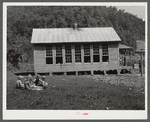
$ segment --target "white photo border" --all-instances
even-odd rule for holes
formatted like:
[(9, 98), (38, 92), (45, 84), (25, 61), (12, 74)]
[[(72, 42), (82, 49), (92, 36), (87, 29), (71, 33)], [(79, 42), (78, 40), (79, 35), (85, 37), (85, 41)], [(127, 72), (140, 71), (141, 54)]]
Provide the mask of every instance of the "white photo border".
[[(147, 65), (148, 54), (147, 51), (147, 47), (148, 41), (147, 43), (148, 38), (147, 27), (147, 22), (148, 17), (147, 10), (147, 2), (77, 2), (49, 2), (4, 2), (3, 5), (3, 119), (6, 120), (114, 120), (112, 119), (119, 120), (128, 120), (143, 119), (147, 119), (148, 112), (147, 103), (148, 99), (147, 94), (148, 89), (147, 80), (148, 82), (147, 75), (147, 70), (148, 72)], [(145, 110), (108, 110), (110, 111), (102, 110), (8, 110), (6, 109), (7, 97), (6, 99), (7, 94), (6, 90), (7, 82), (7, 62), (6, 58), (7, 52), (7, 6), (134, 6), (132, 5), (139, 6), (145, 6), (145, 51), (146, 51), (145, 55), (146, 59), (145, 74)], [(83, 115), (83, 113), (88, 113), (88, 115), (87, 116)], [(75, 114), (78, 112), (81, 113), (80, 115)], [(45, 114), (40, 114), (43, 113)]]

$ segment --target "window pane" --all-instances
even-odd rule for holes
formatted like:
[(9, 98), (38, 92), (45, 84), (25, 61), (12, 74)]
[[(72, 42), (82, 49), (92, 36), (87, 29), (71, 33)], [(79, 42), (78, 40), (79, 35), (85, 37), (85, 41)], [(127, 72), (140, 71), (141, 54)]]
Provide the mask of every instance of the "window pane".
[(99, 45), (93, 45), (93, 55), (99, 54)]
[(81, 62), (81, 55), (75, 55), (75, 62)]
[(90, 45), (85, 45), (84, 48), (84, 56), (90, 56)]
[(46, 49), (46, 57), (52, 57), (52, 46), (47, 46)]
[(84, 63), (90, 63), (91, 61), (90, 60), (90, 56), (84, 56)]
[(109, 62), (109, 60), (108, 56), (103, 56), (102, 59), (103, 62)]
[(93, 55), (93, 62), (100, 62), (100, 56), (98, 55)]
[(56, 46), (56, 57), (62, 57), (62, 46)]
[(72, 56), (70, 55), (66, 55), (66, 63), (72, 63)]
[(46, 60), (46, 64), (53, 64), (53, 58), (51, 57), (47, 57)]
[(102, 52), (103, 57), (105, 55), (109, 56), (108, 55), (108, 49), (103, 49)]
[(56, 64), (62, 64), (63, 60), (62, 57), (56, 57)]

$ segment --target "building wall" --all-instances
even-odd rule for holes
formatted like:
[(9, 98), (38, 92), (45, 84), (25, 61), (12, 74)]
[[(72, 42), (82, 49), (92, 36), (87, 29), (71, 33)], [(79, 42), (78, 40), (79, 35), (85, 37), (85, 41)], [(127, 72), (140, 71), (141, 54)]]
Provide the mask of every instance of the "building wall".
[(119, 64), (119, 47), (118, 49), (119, 43), (109, 43), (109, 55), (110, 63), (113, 64)]
[[(35, 72), (39, 73), (46, 72), (61, 72), (78, 71), (83, 71), (100, 70), (109, 70), (118, 69), (119, 65), (119, 61), (118, 59), (119, 55), (118, 42), (110, 42), (112, 43), (108, 43), (109, 62), (102, 62), (102, 56), (101, 58), (102, 52), (102, 48), (101, 44), (103, 43), (98, 43), (98, 44), (100, 48), (100, 62), (93, 62), (92, 54), (91, 57), (91, 63), (84, 63), (83, 58), (83, 51), (84, 53), (83, 46), (85, 44), (81, 44), (81, 49), (82, 57), (81, 55), (82, 61), (81, 63), (75, 63), (74, 54), (75, 56), (75, 44), (71, 44), (72, 50), (72, 60), (73, 62), (69, 64), (65, 63), (61, 64), (56, 64), (56, 58), (55, 60), (56, 53), (55, 44), (52, 44), (53, 60), (54, 64), (46, 64), (46, 50), (45, 52), (46, 46), (44, 45), (34, 45), (34, 66)], [(65, 59), (65, 52), (64, 45), (65, 47), (64, 43), (62, 47), (63, 53), (63, 62)], [(90, 53), (93, 54), (93, 50), (91, 45)], [(89, 44), (92, 45), (92, 43)]]

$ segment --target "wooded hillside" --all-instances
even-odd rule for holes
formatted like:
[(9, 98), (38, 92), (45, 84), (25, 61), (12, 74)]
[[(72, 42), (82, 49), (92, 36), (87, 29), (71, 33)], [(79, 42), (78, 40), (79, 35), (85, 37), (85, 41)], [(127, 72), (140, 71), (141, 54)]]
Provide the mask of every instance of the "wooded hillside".
[(145, 22), (141, 19), (136, 16), (126, 12), (122, 10), (117, 10), (117, 7), (93, 6), (47, 6), (43, 7), (39, 6), (8, 6), (7, 11), (7, 63), (13, 67), (20, 68), (19, 63), (27, 63), (32, 64), (33, 62), (33, 45), (30, 43), (32, 34), (32, 29), (35, 28), (65, 28), (72, 27), (75, 22), (78, 24), (78, 27), (113, 27), (119, 35), (122, 40), (122, 43), (131, 46), (135, 49), (136, 45), (136, 40), (145, 40)]

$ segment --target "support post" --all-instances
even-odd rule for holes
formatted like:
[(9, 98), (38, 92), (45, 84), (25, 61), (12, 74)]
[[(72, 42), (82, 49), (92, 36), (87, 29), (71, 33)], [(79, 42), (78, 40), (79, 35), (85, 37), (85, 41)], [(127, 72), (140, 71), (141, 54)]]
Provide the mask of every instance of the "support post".
[(56, 48), (53, 44), (52, 48), (53, 58), (53, 64), (56, 64)]
[(132, 67), (133, 69), (132, 64), (132, 51), (131, 49), (130, 56), (130, 71), (132, 75)]
[(102, 63), (102, 45), (99, 45), (99, 49), (100, 57), (100, 63)]
[(71, 45), (72, 57), (72, 63), (75, 64), (75, 45)]
[(91, 70), (91, 74), (93, 77), (94, 73), (93, 70)]
[(83, 65), (84, 63), (84, 47), (85, 46), (81, 45), (81, 61)]
[(127, 66), (127, 50), (125, 48), (125, 66)]
[(52, 76), (52, 72), (50, 72), (49, 75)]
[(104, 70), (104, 76), (106, 76), (106, 70)]
[(143, 53), (141, 53), (141, 76), (143, 76)]
[(63, 63), (61, 64), (65, 64), (65, 45), (62, 45), (62, 51)]
[(76, 71), (76, 77), (78, 75), (78, 71)]
[(117, 69), (117, 74), (120, 75), (120, 69)]
[(90, 57), (91, 61), (90, 59), (92, 65), (93, 63), (93, 47), (94, 46), (90, 45)]

